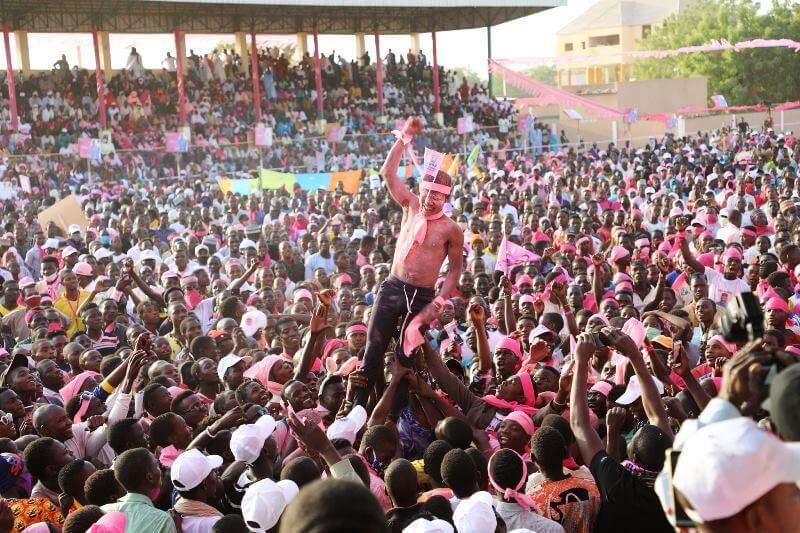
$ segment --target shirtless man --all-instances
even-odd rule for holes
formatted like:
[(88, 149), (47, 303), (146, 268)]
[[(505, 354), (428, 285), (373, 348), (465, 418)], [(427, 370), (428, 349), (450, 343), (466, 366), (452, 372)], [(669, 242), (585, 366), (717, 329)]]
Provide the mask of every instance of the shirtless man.
[[(396, 172), (407, 145), (422, 126), (420, 118), (412, 117), (406, 123), (403, 132), (394, 132), (398, 139), (393, 146), (381, 170), (392, 198), (403, 208), (402, 224), (390, 275), (379, 289), (371, 314), (362, 369), (369, 381), (369, 386), (357, 392), (354, 402), (365, 406), (369, 392), (382, 371), (384, 354), (391, 340), (403, 335), (397, 356), (402, 364), (410, 366), (409, 354), (424, 341), (419, 327), (428, 325), (439, 313), (445, 299), (435, 294), (434, 286), (444, 259), (448, 257), (449, 269), (440, 291), (444, 295), (452, 294), (461, 273), (463, 258), (463, 232), (453, 220), (443, 214), (442, 209), (451, 189), (451, 176), (440, 170), (436, 176), (425, 175), (420, 182), (420, 196), (411, 192)], [(400, 332), (396, 326), (402, 318)]]

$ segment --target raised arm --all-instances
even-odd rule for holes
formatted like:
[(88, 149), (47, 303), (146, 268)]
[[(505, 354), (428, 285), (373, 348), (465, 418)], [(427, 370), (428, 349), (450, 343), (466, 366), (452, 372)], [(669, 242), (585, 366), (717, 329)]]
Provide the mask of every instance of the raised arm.
[(666, 411), (655, 383), (647, 367), (643, 357), (633, 340), (616, 328), (604, 328), (603, 330), (609, 338), (615, 349), (621, 354), (629, 358), (639, 382), (641, 389), (642, 404), (650, 424), (657, 426), (669, 436), (673, 435)]
[(603, 255), (598, 253), (593, 255), (591, 259), (594, 268), (592, 276), (592, 291), (595, 297), (598, 307), (598, 309), (603, 298), (604, 289), (602, 281), (602, 275), (601, 270), (604, 263)]
[(248, 267), (246, 271), (240, 277), (235, 280), (230, 284), (229, 289), (231, 292), (236, 293), (243, 284), (258, 270), (259, 266), (257, 258), (252, 258)]
[(401, 206), (407, 206), (411, 201), (416, 200), (416, 196), (409, 190), (397, 173), (400, 161), (405, 150), (406, 145), (411, 142), (412, 137), (421, 130), (422, 124), (421, 120), (417, 117), (411, 117), (407, 120), (402, 132), (400, 132), (400, 137), (394, 144), (390, 151), (388, 156), (381, 169), (381, 174), (393, 199)]
[(490, 372), (492, 368), (491, 354), (489, 347), (487, 334), (485, 326), (485, 310), (479, 303), (473, 303), (468, 310), (470, 320), (475, 330), (477, 342), (477, 354), (479, 359), (478, 368), (480, 372)]
[[(682, 255), (685, 263), (695, 271), (701, 273), (705, 271), (705, 267), (697, 259), (690, 249), (688, 241), (685, 237), (676, 237), (676, 239), (679, 244)], [(676, 227), (680, 233), (684, 233), (688, 225), (688, 219), (685, 217), (679, 217), (676, 222)]]
[(570, 395), (570, 423), (585, 464), (589, 465), (597, 454), (604, 449), (603, 441), (591, 426), (586, 392), (589, 366), (589, 359), (597, 348), (591, 334), (584, 333), (579, 335), (575, 349), (575, 360), (573, 380)]

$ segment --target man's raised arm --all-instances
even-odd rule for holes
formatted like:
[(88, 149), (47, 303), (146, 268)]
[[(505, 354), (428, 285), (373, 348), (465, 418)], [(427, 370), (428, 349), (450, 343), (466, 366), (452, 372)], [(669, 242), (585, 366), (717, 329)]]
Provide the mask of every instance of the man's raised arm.
[(393, 199), (400, 205), (404, 207), (412, 201), (416, 199), (415, 195), (409, 190), (397, 173), (401, 158), (407, 144), (411, 142), (413, 135), (421, 130), (421, 120), (416, 117), (412, 117), (407, 120), (402, 132), (394, 132), (398, 139), (391, 149), (381, 169), (381, 174)]

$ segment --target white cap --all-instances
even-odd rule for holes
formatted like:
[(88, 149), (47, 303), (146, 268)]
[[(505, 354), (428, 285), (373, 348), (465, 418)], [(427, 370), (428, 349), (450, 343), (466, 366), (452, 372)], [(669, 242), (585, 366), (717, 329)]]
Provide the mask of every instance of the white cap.
[(249, 239), (245, 239), (243, 240), (242, 240), (239, 246), (239, 250), (242, 251), (248, 248), (252, 248), (255, 249), (257, 244), (253, 241)]
[(367, 420), (367, 414), (364, 408), (360, 405), (356, 405), (347, 416), (335, 420), (328, 428), (326, 432), (329, 439), (341, 438), (347, 440), (351, 445), (355, 443), (357, 434), (365, 424)]
[(67, 246), (63, 251), (62, 253), (62, 257), (67, 257), (74, 254), (78, 254), (78, 250), (71, 246)]
[(94, 255), (95, 259), (100, 260), (109, 258), (113, 257), (113, 256), (112, 252), (107, 249), (103, 247), (101, 247), (96, 250), (93, 255)]
[(221, 358), (217, 365), (217, 369), (220, 380), (224, 380), (224, 376), (228, 369), (235, 365), (239, 362), (245, 358), (232, 353)]
[[(624, 393), (614, 402), (620, 405), (628, 405), (632, 403), (637, 399), (641, 397), (641, 389), (638, 377), (639, 376), (635, 375), (631, 377)], [(659, 394), (664, 394), (664, 385), (656, 378), (651, 376), (658, 390)]]
[(57, 239), (53, 238), (48, 238), (45, 242), (43, 249), (52, 249), (57, 250), (59, 247), (59, 242)]
[(81, 229), (79, 225), (77, 224), (71, 224), (68, 228), (68, 234), (72, 235), (72, 234), (76, 233), (80, 233)]
[(205, 245), (203, 244), (202, 244), (195, 246), (195, 247), (194, 251), (195, 255), (199, 255), (199, 251), (202, 250), (206, 250), (204, 251), (209, 252), (209, 248)]
[(202, 483), (214, 469), (219, 468), (223, 463), (222, 457), (214, 455), (205, 456), (199, 449), (190, 449), (183, 452), (177, 457), (172, 465), (170, 475), (173, 485), (181, 491), (187, 491), (196, 487)]
[(696, 521), (708, 522), (733, 516), (763, 496), (779, 484), (800, 482), (800, 443), (794, 442), (789, 443), (783, 442), (770, 433), (759, 428), (753, 420), (744, 416), (708, 425), (692, 433), (685, 441), (674, 472), (673, 485), (689, 502), (693, 508), (686, 511)]
[(424, 518), (419, 518), (415, 520), (402, 530), (403, 533), (454, 533), (454, 527), (445, 521), (440, 519), (428, 520)]
[(159, 261), (160, 257), (158, 253), (151, 249), (146, 249), (141, 252), (140, 257), (140, 261), (149, 260)]
[(265, 314), (257, 309), (252, 311), (248, 311), (243, 314), (240, 325), (246, 336), (251, 337), (260, 328), (265, 328), (267, 324), (267, 318)]
[(492, 497), (488, 492), (480, 491), (475, 493), (466, 500), (461, 501), (458, 505), (453, 514), (453, 521), (457, 531), (460, 533), (484, 533), (488, 531), (495, 531), (497, 522), (492, 503)]
[(267, 478), (249, 485), (241, 502), (242, 515), (249, 530), (255, 532), (264, 532), (274, 527), (278, 522), (285, 508), (299, 492), (297, 485), (292, 480), (284, 480), (277, 482)]
[(276, 427), (276, 423), (273, 417), (269, 415), (263, 415), (253, 424), (244, 424), (237, 428), (232, 434), (230, 443), (230, 447), (235, 460), (244, 462), (250, 464), (256, 461), (260, 455), (265, 442), (272, 434)]

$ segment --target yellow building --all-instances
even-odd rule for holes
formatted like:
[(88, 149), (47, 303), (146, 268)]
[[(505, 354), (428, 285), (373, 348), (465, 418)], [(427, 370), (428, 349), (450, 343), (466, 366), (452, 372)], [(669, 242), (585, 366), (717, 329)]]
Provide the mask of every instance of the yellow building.
[(557, 34), (557, 55), (561, 58), (568, 56), (596, 56), (583, 61), (557, 63), (557, 82), (560, 87), (573, 87), (609, 84), (621, 81), (629, 81), (632, 77), (632, 64), (636, 60), (613, 55), (602, 57), (609, 54), (638, 50), (640, 40), (649, 35), (653, 28), (661, 24), (669, 15), (679, 13), (689, 0), (637, 0), (633, 1), (601, 0), (563, 28)]

